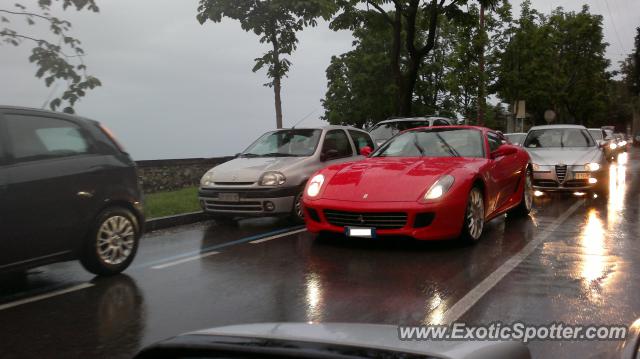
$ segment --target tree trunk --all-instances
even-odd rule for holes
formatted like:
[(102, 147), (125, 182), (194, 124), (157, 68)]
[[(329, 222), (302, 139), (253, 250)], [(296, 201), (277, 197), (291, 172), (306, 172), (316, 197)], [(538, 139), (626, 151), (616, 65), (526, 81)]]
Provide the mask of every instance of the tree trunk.
[(632, 125), (632, 134), (631, 134), (635, 139), (636, 134), (640, 132), (640, 99), (638, 99), (638, 103), (633, 106), (632, 107), (633, 114)]
[(402, 43), (402, 16), (401, 9), (396, 5), (395, 17), (393, 24), (393, 45), (391, 57), (392, 74), (393, 74), (396, 86), (395, 97), (395, 115), (404, 115), (403, 102), (404, 81), (400, 62)]
[(283, 120), (281, 100), (281, 81), (280, 77), (276, 77), (275, 79), (274, 77), (274, 87), (273, 85), (275, 98), (276, 122), (276, 128), (280, 130), (283, 126)]
[(480, 38), (479, 59), (479, 66), (480, 82), (478, 90), (478, 103), (477, 124), (480, 126), (484, 126), (486, 101), (485, 76), (485, 57), (484, 50), (485, 52), (484, 44), (485, 10), (483, 5), (481, 3), (480, 10), (480, 15), (479, 34)]
[(426, 44), (421, 47), (416, 46), (417, 18), (420, 5), (420, 0), (411, 0), (405, 9), (406, 37), (406, 45), (409, 61), (407, 73), (403, 81), (404, 86), (401, 90), (401, 114), (404, 116), (412, 116), (412, 110), (413, 96), (418, 74), (422, 64), (423, 60), (435, 46), (438, 20), (440, 9), (437, 0), (432, 0), (429, 6), (431, 7), (429, 29)]
[(279, 57), (279, 43), (277, 37), (274, 32), (272, 36), (272, 42), (274, 54), (274, 62), (273, 66), (274, 70), (274, 74), (273, 85), (275, 101), (276, 121), (276, 128), (280, 130), (283, 126), (283, 119), (281, 99), (281, 78), (282, 76), (281, 71), (281, 67)]
[(409, 67), (407, 76), (404, 82), (405, 86), (401, 95), (402, 95), (401, 110), (402, 108), (401, 116), (408, 117), (412, 116), (413, 94), (422, 60), (422, 58), (416, 59), (411, 58), (409, 62)]

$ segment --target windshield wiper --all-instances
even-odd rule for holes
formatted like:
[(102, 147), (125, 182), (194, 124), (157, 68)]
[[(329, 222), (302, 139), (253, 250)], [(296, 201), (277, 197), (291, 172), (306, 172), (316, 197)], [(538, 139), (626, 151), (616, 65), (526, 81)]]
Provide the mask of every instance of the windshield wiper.
[(246, 154), (242, 154), (238, 157), (254, 158), (257, 157), (261, 157), (261, 155), (250, 153), (244, 153)]
[(286, 153), (281, 153), (276, 152), (272, 153), (269, 153), (261, 155), (260, 157), (298, 157), (298, 155)]
[(450, 154), (451, 154), (455, 157), (461, 157), (459, 153), (451, 146), (449, 145), (439, 133), (436, 133), (436, 135), (441, 141), (445, 146)]

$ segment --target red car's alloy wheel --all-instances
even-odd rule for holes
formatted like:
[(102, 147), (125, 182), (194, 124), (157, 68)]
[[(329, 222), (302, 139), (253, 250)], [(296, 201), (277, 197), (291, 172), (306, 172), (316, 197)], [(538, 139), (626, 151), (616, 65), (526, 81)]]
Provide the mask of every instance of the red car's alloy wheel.
[(471, 240), (476, 241), (480, 238), (483, 232), (485, 217), (484, 212), (485, 214), (483, 195), (481, 191), (475, 186), (470, 192), (469, 197), (466, 214), (466, 219), (465, 223), (467, 232)]

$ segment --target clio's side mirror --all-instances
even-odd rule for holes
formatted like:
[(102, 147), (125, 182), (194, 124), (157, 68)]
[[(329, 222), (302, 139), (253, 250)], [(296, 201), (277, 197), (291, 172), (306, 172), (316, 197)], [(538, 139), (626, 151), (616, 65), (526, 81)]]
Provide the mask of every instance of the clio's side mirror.
[(369, 146), (364, 146), (364, 147), (360, 149), (360, 155), (367, 157), (373, 152), (372, 148)]

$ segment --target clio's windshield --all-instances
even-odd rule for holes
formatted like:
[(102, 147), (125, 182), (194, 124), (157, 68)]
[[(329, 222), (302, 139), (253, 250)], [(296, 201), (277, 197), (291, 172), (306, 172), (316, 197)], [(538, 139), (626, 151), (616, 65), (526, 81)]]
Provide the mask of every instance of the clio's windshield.
[(310, 156), (314, 153), (320, 138), (322, 131), (318, 129), (297, 129), (293, 130), (286, 130), (271, 132), (262, 136), (241, 154), (242, 157), (299, 157)]

